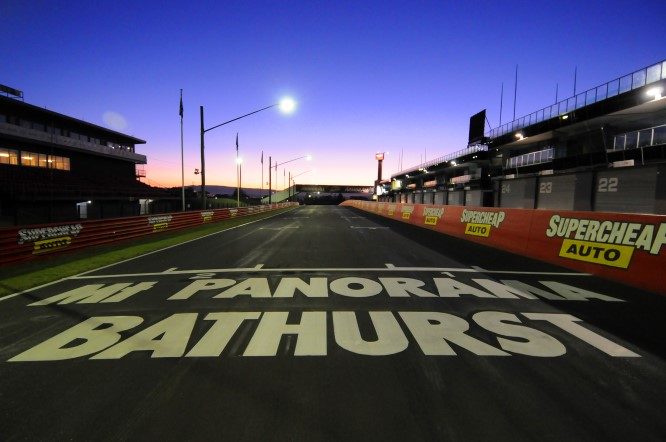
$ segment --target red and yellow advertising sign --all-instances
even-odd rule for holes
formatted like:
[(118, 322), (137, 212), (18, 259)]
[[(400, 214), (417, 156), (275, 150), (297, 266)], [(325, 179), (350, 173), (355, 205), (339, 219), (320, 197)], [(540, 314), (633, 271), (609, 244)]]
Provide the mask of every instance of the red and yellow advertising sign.
[(507, 215), (504, 211), (485, 211), (464, 209), (460, 219), (460, 222), (465, 224), (464, 234), (483, 237), (489, 237), (491, 232), (492, 227), (498, 229)]
[[(663, 281), (663, 273), (666, 268), (666, 254), (663, 250), (666, 243), (666, 216), (592, 212), (561, 211), (451, 206), (440, 206), (387, 203), (366, 203), (369, 211), (377, 210), (371, 204), (388, 204), (386, 216), (392, 217), (393, 211), (400, 213), (398, 220), (507, 251), (538, 259), (582, 272), (590, 273), (653, 291), (666, 294), (666, 285)], [(347, 202), (344, 204), (364, 208), (362, 204)]]

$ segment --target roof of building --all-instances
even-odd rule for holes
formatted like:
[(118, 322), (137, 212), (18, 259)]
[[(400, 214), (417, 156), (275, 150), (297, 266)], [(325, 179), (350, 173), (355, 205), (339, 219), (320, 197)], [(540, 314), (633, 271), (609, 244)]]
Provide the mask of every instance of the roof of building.
[(3, 96), (0, 96), (0, 109), (7, 110), (26, 116), (30, 116), (41, 120), (57, 122), (61, 124), (65, 124), (71, 129), (76, 130), (77, 128), (86, 130), (90, 134), (96, 134), (100, 136), (119, 143), (140, 144), (145, 144), (146, 141), (135, 137), (100, 126), (44, 108), (30, 104), (20, 100)]

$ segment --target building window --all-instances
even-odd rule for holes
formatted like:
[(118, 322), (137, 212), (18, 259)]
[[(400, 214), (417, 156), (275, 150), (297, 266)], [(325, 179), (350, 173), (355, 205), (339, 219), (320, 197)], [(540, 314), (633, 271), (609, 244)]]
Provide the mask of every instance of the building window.
[[(69, 171), (70, 169), (70, 159), (66, 157), (57, 156), (31, 152), (22, 151), (20, 156), (21, 160), (21, 165), (26, 166), (33, 167), (46, 168)], [(9, 150), (7, 158), (11, 159), (12, 151), (14, 154), (14, 163), (8, 163), (11, 164), (17, 164), (18, 151)], [(4, 163), (5, 158), (2, 154), (4, 150), (0, 149), (0, 162)]]
[(625, 149), (629, 149), (636, 148), (637, 146), (638, 136), (638, 132), (631, 132), (626, 134), (626, 138)]
[(38, 167), (43, 168), (48, 168), (48, 164), (47, 157), (49, 157), (45, 154), (38, 154)]
[(623, 150), (625, 145), (625, 140), (626, 136), (627, 135), (623, 134), (622, 135), (618, 135), (614, 137), (614, 150)]
[(65, 157), (55, 156), (49, 156), (48, 162), (50, 168), (59, 170), (63, 170), (70, 171), (70, 162), (69, 158)]
[(655, 145), (666, 144), (666, 125), (654, 128), (654, 132), (653, 143)]
[(21, 165), (26, 166), (34, 167), (38, 167), (39, 154), (31, 152), (22, 151), (21, 154)]
[(18, 165), (18, 151), (10, 149), (0, 148), (0, 164)]
[(639, 148), (651, 146), (652, 144), (652, 129), (647, 129), (639, 132), (638, 146)]

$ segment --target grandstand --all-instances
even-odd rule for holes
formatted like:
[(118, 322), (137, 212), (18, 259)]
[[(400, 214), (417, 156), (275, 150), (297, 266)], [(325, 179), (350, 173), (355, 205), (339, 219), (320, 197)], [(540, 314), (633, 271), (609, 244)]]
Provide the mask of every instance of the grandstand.
[[(135, 152), (135, 145), (145, 143), (145, 141), (71, 117), (23, 102), (23, 93), (13, 93), (0, 97), (0, 225), (12, 225), (105, 218), (138, 215), (140, 210), (139, 200), (168, 196), (164, 190), (146, 185), (138, 180), (143, 171), (135, 166), (146, 164), (146, 157)], [(3, 91), (19, 91), (4, 87)]]
[(480, 114), (485, 122), (485, 111), (470, 119), (470, 143), (465, 149), (401, 171), (393, 175), (379, 200), (399, 202), (538, 209), (587, 210), (666, 214), (666, 96), (666, 61), (662, 61), (585, 91), (480, 134), (473, 133)]

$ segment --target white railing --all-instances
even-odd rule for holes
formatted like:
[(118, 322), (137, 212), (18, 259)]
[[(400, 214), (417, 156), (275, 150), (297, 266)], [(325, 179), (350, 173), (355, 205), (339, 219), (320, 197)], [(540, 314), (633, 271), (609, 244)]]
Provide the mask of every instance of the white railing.
[(658, 126), (620, 134), (615, 136), (612, 148), (607, 150), (612, 151), (649, 147), (655, 145), (666, 144), (666, 124)]
[(492, 139), (523, 128), (567, 113), (575, 110), (661, 80), (666, 78), (666, 60), (634, 72), (573, 96), (493, 129), (486, 133), (487, 137)]
[(391, 176), (392, 177), (400, 176), (410, 172), (416, 171), (420, 169), (427, 169), (428, 167), (446, 162), (471, 154), (488, 150), (486, 145), (473, 145), (461, 150), (434, 159), (409, 168), (403, 170)]

